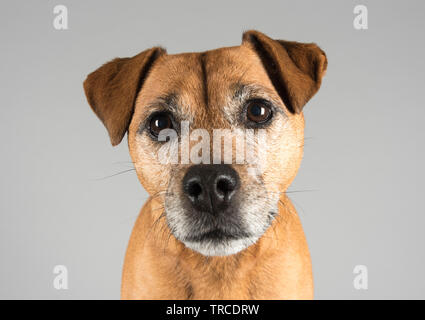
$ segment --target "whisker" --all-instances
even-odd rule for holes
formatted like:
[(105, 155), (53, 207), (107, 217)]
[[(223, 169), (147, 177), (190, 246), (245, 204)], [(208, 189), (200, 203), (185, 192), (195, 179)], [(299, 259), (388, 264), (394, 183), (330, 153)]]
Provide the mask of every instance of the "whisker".
[(101, 178), (93, 179), (91, 180), (98, 181), (104, 180), (118, 175), (119, 175), (130, 172), (131, 171), (135, 171), (135, 169), (133, 168), (126, 170), (107, 176)]
[(311, 192), (315, 192), (320, 190), (314, 189), (306, 189), (304, 190), (296, 190), (286, 191), (283, 193), (287, 194), (294, 193)]

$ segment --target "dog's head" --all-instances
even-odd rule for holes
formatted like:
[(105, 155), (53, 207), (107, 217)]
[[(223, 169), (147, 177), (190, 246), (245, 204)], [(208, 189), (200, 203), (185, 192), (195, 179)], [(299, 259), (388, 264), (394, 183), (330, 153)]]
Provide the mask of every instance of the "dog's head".
[(127, 131), (130, 152), (140, 181), (152, 197), (162, 197), (166, 222), (173, 235), (188, 247), (204, 255), (218, 256), (236, 253), (256, 242), (268, 228), (278, 212), (279, 198), (295, 177), (302, 157), (304, 120), (302, 113), (303, 107), (319, 88), (328, 63), (324, 53), (317, 45), (274, 40), (256, 31), (244, 32), (242, 45), (204, 52), (169, 55), (161, 48), (151, 48), (131, 58), (116, 59), (104, 65), (89, 75), (84, 84), (88, 102), (107, 128), (112, 144), (118, 145)]

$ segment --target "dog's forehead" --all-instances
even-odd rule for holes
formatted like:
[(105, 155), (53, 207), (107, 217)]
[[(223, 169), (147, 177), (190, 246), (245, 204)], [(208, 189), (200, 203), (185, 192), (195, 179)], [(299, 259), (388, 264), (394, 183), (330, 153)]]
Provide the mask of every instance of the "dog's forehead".
[(161, 97), (173, 95), (185, 113), (194, 108), (201, 109), (213, 109), (222, 107), (230, 96), (237, 90), (237, 86), (242, 84), (253, 85), (258, 85), (270, 91), (275, 91), (262, 65), (261, 61), (253, 50), (246, 46), (242, 45), (235, 47), (228, 47), (202, 52), (164, 55), (158, 59), (145, 82), (139, 95), (137, 104), (147, 105)]

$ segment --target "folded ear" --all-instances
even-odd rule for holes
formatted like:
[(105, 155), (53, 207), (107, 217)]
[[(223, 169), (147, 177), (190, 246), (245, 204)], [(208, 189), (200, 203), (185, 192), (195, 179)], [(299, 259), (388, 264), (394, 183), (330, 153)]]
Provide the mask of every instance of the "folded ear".
[(300, 113), (303, 107), (318, 90), (327, 67), (327, 59), (325, 54), (315, 43), (302, 43), (279, 40), (274, 40), (257, 31), (252, 30), (243, 33), (243, 44), (250, 46), (258, 55), (271, 81), (282, 100), (289, 110), (294, 113)]
[(84, 89), (88, 102), (92, 109), (103, 123), (108, 131), (111, 142), (113, 146), (119, 144), (127, 131), (133, 114), (135, 101), (138, 93), (141, 88), (148, 73), (155, 61), (159, 56), (165, 53), (164, 49), (157, 47), (144, 51), (131, 58), (117, 58), (105, 64), (87, 76), (84, 82)]

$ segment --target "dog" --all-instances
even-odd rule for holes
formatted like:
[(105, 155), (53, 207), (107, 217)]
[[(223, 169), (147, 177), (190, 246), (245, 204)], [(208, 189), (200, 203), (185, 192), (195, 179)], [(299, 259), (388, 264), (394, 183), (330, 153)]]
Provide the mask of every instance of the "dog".
[[(105, 64), (87, 76), (84, 88), (89, 105), (107, 129), (112, 145), (118, 145), (127, 132), (129, 150), (138, 178), (150, 197), (144, 205), (134, 226), (126, 253), (123, 269), (121, 299), (313, 299), (313, 285), (311, 259), (303, 230), (296, 211), (285, 192), (297, 174), (303, 154), (304, 126), (303, 107), (319, 89), (327, 67), (327, 56), (316, 44), (276, 40), (254, 30), (244, 32), (241, 45), (197, 53), (167, 54), (165, 49), (156, 46), (130, 58), (117, 58)], [(230, 165), (207, 154), (202, 163), (192, 163), (187, 161), (171, 162), (169, 155), (164, 162), (158, 160), (158, 154), (165, 144), (181, 145), (183, 124), (191, 130), (201, 129), (209, 133), (216, 129), (261, 131), (266, 136), (266, 161), (261, 163), (235, 162), (232, 154)], [(231, 144), (232, 152), (239, 145), (232, 135)], [(194, 148), (195, 141), (189, 139), (185, 149)], [(183, 146), (172, 151), (182, 158)], [(261, 147), (259, 142), (251, 137), (251, 146)], [(164, 139), (159, 138), (163, 131), (171, 133)]]

